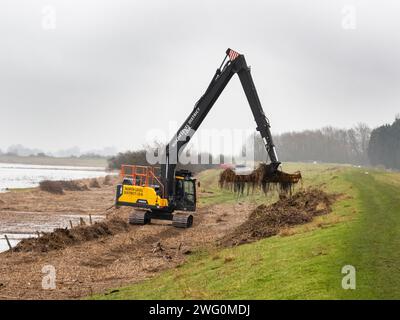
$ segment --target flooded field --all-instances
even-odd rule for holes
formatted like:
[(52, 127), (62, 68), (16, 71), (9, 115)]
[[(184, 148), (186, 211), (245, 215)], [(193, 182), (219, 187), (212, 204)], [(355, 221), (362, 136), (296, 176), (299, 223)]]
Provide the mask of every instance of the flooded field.
[[(14, 246), (25, 237), (36, 237), (42, 232), (50, 232), (58, 228), (69, 228), (78, 225), (82, 221), (87, 224), (102, 220), (105, 216), (105, 209), (113, 204), (114, 186), (104, 186), (103, 182), (106, 175), (111, 175), (115, 179), (114, 175), (98, 167), (56, 166), (31, 165), (0, 163), (0, 252), (8, 250), (10, 245)], [(40, 181), (47, 180), (79, 180), (88, 185), (91, 178), (95, 178), (101, 183), (101, 187), (89, 189), (85, 192), (66, 192), (63, 196), (58, 196), (35, 189), (27, 189), (37, 187)], [(7, 235), (9, 242), (8, 244), (5, 235)], [(26, 189), (22, 191), (17, 189)]]
[(30, 165), (18, 164), (0, 163), (0, 192), (4, 192), (8, 189), (21, 188), (29, 188), (38, 186), (39, 182), (43, 180), (72, 180), (88, 178), (101, 177), (107, 175), (104, 169), (96, 167), (57, 166)]

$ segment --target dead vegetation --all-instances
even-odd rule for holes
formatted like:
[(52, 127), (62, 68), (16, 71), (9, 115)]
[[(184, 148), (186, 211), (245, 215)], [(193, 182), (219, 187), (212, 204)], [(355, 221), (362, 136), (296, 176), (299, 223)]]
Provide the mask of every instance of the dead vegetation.
[(256, 188), (261, 188), (265, 194), (271, 190), (276, 190), (280, 193), (288, 194), (292, 194), (294, 187), (302, 178), (300, 172), (296, 172), (292, 174), (286, 173), (279, 170), (275, 172), (269, 164), (261, 163), (258, 167), (249, 174), (236, 174), (235, 171), (229, 168), (225, 170), (220, 174), (219, 185), (222, 188), (226, 188), (236, 193), (244, 193), (245, 188), (248, 193)]
[(62, 180), (54, 181), (48, 180), (44, 180), (39, 183), (39, 186), (40, 190), (54, 194), (64, 194), (64, 191), (84, 191), (89, 190), (89, 189), (86, 184), (81, 183), (83, 182), (75, 181), (66, 181)]
[(44, 180), (45, 181), (41, 181), (39, 185), (40, 190), (54, 194), (64, 194), (64, 192), (61, 184), (60, 181), (56, 181)]
[(220, 240), (220, 244), (226, 246), (232, 246), (255, 241), (260, 239), (277, 235), (280, 231), (292, 226), (307, 223), (313, 220), (314, 217), (326, 214), (331, 211), (331, 206), (337, 196), (335, 195), (329, 195), (319, 189), (310, 189), (308, 190), (300, 191), (290, 197), (281, 196), (279, 201), (269, 206), (263, 205), (258, 206), (250, 215), (246, 221), (230, 233), (225, 236)]
[(128, 230), (128, 224), (123, 220), (118, 218), (114, 218), (103, 222), (97, 222), (89, 226), (84, 225), (75, 227), (71, 229), (57, 229), (52, 232), (44, 234), (37, 238), (24, 239), (20, 242), (13, 249), (14, 252), (45, 252), (62, 249), (68, 246), (79, 244), (88, 241), (105, 237), (119, 233), (124, 232)]
[(86, 184), (82, 183), (83, 182), (76, 181), (70, 180), (72, 181), (58, 181), (60, 182), (63, 189), (63, 190), (70, 191), (85, 191), (89, 190), (89, 189)]
[(92, 188), (101, 188), (101, 186), (97, 179), (95, 178), (91, 179), (90, 182), (89, 187)]
[(108, 186), (112, 185), (112, 176), (110, 175), (108, 175), (104, 177), (103, 184), (107, 186)]

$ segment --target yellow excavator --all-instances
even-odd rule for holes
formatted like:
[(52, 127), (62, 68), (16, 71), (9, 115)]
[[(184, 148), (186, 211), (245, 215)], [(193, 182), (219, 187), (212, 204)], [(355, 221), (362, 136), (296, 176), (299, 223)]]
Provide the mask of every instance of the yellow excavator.
[[(116, 206), (131, 206), (135, 209), (128, 219), (130, 224), (148, 224), (152, 219), (171, 220), (174, 227), (187, 228), (193, 225), (193, 214), (196, 210), (196, 181), (188, 170), (177, 170), (178, 155), (199, 127), (230, 80), (234, 75), (238, 75), (257, 125), (256, 130), (260, 133), (270, 159), (268, 166), (269, 175), (274, 176), (280, 165), (271, 134), (269, 121), (265, 115), (254, 84), (249, 68), (243, 55), (231, 49), (227, 49), (225, 58), (213, 77), (205, 92), (197, 102), (186, 120), (166, 147), (160, 169), (149, 166), (141, 166), (123, 165), (121, 169), (122, 183), (117, 186), (116, 195)], [(285, 180), (292, 179), (296, 183), (297, 177), (285, 176)]]

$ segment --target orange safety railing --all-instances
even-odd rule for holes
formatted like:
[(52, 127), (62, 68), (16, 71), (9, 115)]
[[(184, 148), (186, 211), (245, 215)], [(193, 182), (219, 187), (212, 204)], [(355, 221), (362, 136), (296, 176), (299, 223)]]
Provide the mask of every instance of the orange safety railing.
[(156, 171), (160, 168), (156, 167), (147, 166), (131, 165), (122, 165), (120, 173), (121, 178), (130, 177), (133, 181), (133, 185), (144, 186), (149, 186), (160, 185), (161, 193), (164, 197), (164, 186), (160, 180), (157, 176)]

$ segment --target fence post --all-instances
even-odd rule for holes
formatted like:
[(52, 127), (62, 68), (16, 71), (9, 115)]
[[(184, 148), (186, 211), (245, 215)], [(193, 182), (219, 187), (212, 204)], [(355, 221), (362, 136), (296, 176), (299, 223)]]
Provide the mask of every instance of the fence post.
[(10, 250), (12, 249), (12, 247), (7, 235), (5, 234), (4, 236), (8, 245)]

